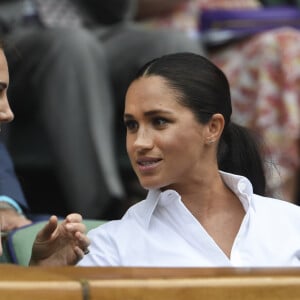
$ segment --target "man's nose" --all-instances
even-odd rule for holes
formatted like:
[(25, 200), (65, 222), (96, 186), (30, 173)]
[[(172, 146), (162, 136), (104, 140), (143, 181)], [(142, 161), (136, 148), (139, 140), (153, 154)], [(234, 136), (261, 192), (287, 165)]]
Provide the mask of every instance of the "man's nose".
[(0, 122), (5, 123), (10, 122), (14, 119), (14, 115), (11, 109), (7, 100), (6, 100), (4, 104), (1, 106), (0, 107)]

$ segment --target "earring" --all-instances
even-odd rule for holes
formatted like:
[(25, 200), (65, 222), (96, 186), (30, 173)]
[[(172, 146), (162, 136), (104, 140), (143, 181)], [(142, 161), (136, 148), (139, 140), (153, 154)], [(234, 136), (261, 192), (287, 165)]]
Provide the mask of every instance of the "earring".
[(216, 141), (212, 139), (211, 139), (207, 141), (208, 146), (209, 145), (214, 143)]

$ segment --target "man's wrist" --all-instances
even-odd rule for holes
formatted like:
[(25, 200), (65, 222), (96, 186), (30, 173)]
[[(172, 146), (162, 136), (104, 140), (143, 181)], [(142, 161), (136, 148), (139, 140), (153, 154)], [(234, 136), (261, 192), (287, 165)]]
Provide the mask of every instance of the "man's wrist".
[(1, 195), (0, 198), (0, 210), (8, 209), (12, 209), (16, 210), (19, 214), (23, 214), (23, 212), (19, 204), (13, 199), (7, 196)]
[(15, 207), (14, 207), (10, 204), (4, 201), (1, 201), (0, 199), (0, 210), (7, 210), (11, 209), (17, 211)]

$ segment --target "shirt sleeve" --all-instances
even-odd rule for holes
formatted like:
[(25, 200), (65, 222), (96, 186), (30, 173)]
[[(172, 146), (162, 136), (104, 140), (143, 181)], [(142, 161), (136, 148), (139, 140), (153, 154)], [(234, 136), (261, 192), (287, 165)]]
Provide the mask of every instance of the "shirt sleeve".
[(89, 252), (76, 266), (86, 266), (84, 267), (93, 266), (120, 266), (120, 260), (117, 248), (115, 244), (109, 235), (101, 226), (105, 225), (101, 225), (97, 228), (92, 230), (87, 234), (92, 244), (89, 247)]

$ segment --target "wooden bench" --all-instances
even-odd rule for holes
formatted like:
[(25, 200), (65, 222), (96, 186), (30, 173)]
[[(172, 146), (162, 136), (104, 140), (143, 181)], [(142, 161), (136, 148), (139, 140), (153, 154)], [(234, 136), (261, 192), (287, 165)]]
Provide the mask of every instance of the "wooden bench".
[(89, 299), (114, 300), (118, 299), (139, 300), (192, 300), (196, 299), (215, 300), (296, 300), (300, 300), (300, 268), (260, 268), (256, 269), (242, 268), (148, 268), (90, 267), (86, 268), (78, 267), (54, 267), (50, 268), (40, 267), (24, 267), (13, 265), (0, 265), (0, 295), (1, 299), (17, 300), (28, 299), (34, 300), (38, 299), (48, 300), (73, 299), (91, 300)]

